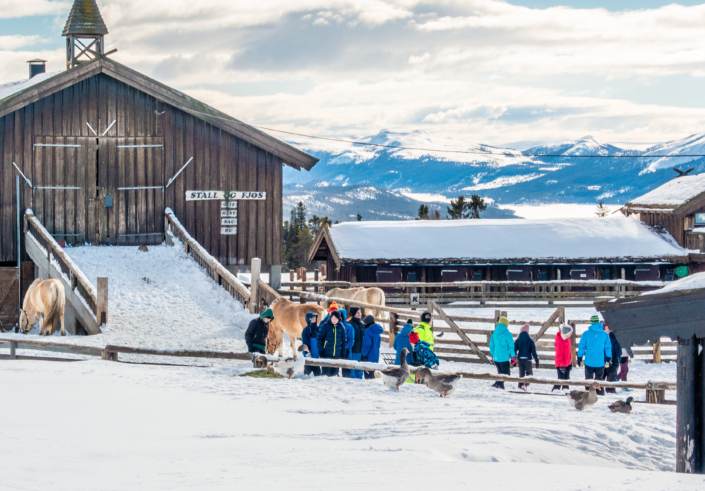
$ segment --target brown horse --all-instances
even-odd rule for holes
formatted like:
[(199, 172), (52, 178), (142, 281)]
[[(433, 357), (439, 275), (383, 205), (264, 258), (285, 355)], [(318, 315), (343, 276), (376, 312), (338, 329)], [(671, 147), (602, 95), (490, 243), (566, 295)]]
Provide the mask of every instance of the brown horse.
[[(348, 289), (336, 288), (329, 291), (325, 294), (327, 297), (348, 299), (360, 302), (376, 305), (385, 306), (386, 300), (384, 291), (379, 288), (374, 287), (370, 288), (357, 287)], [(327, 300), (321, 301), (321, 306), (327, 310), (332, 302), (333, 301)], [(382, 311), (379, 309), (371, 309), (374, 316), (378, 319), (380, 318)], [(338, 306), (342, 308), (342, 304)]]
[(272, 310), (274, 314), (274, 319), (269, 325), (269, 329), (267, 341), (267, 353), (273, 356), (278, 348), (280, 351), (280, 356), (283, 356), (283, 337), (284, 333), (288, 334), (293, 353), (293, 357), (297, 358), (296, 342), (296, 338), (301, 336), (303, 330), (307, 325), (305, 317), (307, 313), (312, 312), (318, 314), (318, 320), (320, 323), (326, 311), (321, 307), (315, 304), (299, 304), (292, 302), (288, 299), (280, 298), (271, 305)]
[(61, 327), (61, 335), (66, 336), (64, 317), (65, 301), (65, 293), (64, 288), (60, 281), (55, 279), (51, 279), (45, 281), (38, 277), (30, 286), (25, 296), (20, 317), (20, 328), (24, 333), (28, 333), (34, 326), (37, 321), (42, 319), (40, 317), (42, 314), (44, 319), (40, 329), (39, 335), (52, 335), (56, 332), (57, 322), (60, 319)]

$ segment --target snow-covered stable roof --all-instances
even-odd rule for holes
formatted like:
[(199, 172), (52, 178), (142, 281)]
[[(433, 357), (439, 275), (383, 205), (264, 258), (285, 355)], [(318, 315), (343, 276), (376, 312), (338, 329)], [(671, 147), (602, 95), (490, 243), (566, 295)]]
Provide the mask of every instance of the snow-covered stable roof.
[(690, 251), (679, 246), (668, 233), (658, 231), (637, 221), (618, 216), (607, 218), (544, 220), (501, 219), (463, 220), (438, 220), (348, 222), (332, 226), (326, 233), (321, 235), (312, 248), (310, 258), (314, 258), (325, 239), (337, 264), (385, 263), (450, 264), (456, 263), (527, 262), (533, 261), (544, 262), (592, 262), (608, 260), (624, 261), (673, 260), (686, 261)]
[(660, 186), (644, 195), (633, 200), (626, 204), (625, 208), (632, 211), (641, 211), (649, 209), (659, 209), (660, 212), (674, 210), (699, 200), (700, 196), (705, 194), (705, 174), (697, 174), (678, 177)]
[(643, 293), (643, 295), (649, 295), (682, 291), (700, 289), (705, 289), (705, 273), (698, 273), (675, 281), (660, 289)]
[(0, 84), (0, 103), (5, 99), (33, 86), (39, 83), (49, 79), (61, 73), (63, 73), (58, 71), (53, 72), (43, 73), (29, 79), (2, 84)]

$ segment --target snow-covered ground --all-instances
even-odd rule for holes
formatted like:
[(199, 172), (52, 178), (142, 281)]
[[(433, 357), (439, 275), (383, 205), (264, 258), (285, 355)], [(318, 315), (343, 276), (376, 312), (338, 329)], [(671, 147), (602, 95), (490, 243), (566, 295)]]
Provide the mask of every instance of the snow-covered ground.
[[(138, 366), (94, 360), (75, 363), (7, 361), (1, 364), (4, 424), (0, 426), (0, 469), (3, 489), (43, 490), (234, 489), (246, 486), (261, 489), (409, 489), (558, 490), (696, 490), (705, 487), (704, 476), (675, 474), (675, 406), (637, 404), (632, 415), (610, 414), (606, 404), (618, 398), (643, 395), (634, 391), (601, 398), (598, 404), (582, 413), (570, 408), (565, 397), (518, 394), (492, 389), (489, 382), (462, 380), (456, 392), (444, 400), (423, 386), (404, 385), (399, 392), (387, 390), (379, 380), (365, 381), (336, 378), (268, 380), (231, 376), (251, 369), (251, 364), (240, 362), (209, 368)], [(637, 361), (630, 372), (631, 379), (675, 378), (675, 365), (648, 365)], [(538, 376), (549, 376), (550, 370), (539, 370)]]

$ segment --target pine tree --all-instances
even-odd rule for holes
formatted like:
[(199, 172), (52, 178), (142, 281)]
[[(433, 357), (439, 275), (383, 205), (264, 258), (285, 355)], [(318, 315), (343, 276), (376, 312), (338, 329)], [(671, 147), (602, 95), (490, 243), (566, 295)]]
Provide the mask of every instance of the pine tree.
[(467, 210), (468, 204), (462, 195), (455, 200), (451, 200), (450, 207), (447, 207), (448, 217), (450, 219), (465, 219), (469, 218), (470, 214)]
[(440, 213), (439, 209), (435, 209), (430, 215), (430, 219), (433, 220), (442, 220), (442, 217)]
[(289, 267), (292, 268), (304, 267), (308, 265), (307, 258), (308, 260), (308, 255), (312, 246), (313, 240), (307, 226), (296, 233), (296, 239), (290, 253)]
[(595, 214), (599, 217), (605, 218), (604, 217), (608, 216), (611, 210), (606, 205), (605, 206), (601, 200), (596, 208)]
[(423, 204), (421, 204), (418, 211), (418, 219), (424, 220), (428, 220), (429, 218), (429, 210), (427, 205)]
[(470, 211), (470, 218), (475, 219), (481, 219), (480, 212), (487, 210), (487, 205), (482, 197), (476, 194), (473, 194), (470, 201), (467, 205), (467, 207)]

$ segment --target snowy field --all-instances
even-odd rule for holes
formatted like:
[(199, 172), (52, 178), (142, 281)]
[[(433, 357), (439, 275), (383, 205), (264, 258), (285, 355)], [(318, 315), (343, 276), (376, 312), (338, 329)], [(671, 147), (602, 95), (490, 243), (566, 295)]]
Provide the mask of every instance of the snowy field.
[[(444, 400), (423, 386), (404, 385), (399, 392), (387, 390), (379, 380), (365, 381), (336, 378), (297, 378), (293, 380), (266, 380), (232, 376), (252, 369), (250, 363), (238, 362), (207, 368), (141, 366), (96, 360), (73, 363), (6, 361), (1, 364), (4, 423), (0, 428), (2, 489), (45, 490), (129, 490), (236, 489), (241, 485), (261, 489), (413, 489), (552, 490), (701, 490), (705, 484), (704, 476), (675, 474), (675, 406), (636, 404), (632, 415), (611, 414), (606, 405), (615, 399), (641, 395), (634, 391), (601, 398), (597, 405), (582, 413), (570, 408), (565, 397), (518, 394), (492, 389), (489, 382), (462, 380), (456, 392)], [(675, 378), (675, 364), (649, 365), (637, 361), (629, 374), (633, 380)], [(537, 376), (550, 376), (551, 370), (539, 370)]]

